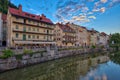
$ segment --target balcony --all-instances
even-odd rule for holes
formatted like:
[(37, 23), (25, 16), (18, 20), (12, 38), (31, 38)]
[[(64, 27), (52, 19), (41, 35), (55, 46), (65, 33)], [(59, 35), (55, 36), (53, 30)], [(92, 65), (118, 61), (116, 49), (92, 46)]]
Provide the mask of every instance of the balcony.
[(44, 35), (48, 35), (53, 36), (55, 34), (48, 33), (50, 34), (43, 32), (45, 33), (36, 32), (24, 30), (22, 30), (18, 29), (20, 30), (16, 29), (13, 28), (13, 32), (25, 33), (32, 34), (37, 34)]
[(70, 40), (66, 39), (61, 42), (70, 43), (75, 43), (77, 41), (75, 40)]
[(76, 38), (76, 36), (68, 35), (64, 35), (63, 38)]
[(30, 24), (22, 22), (14, 21), (12, 22), (15, 23), (25, 25), (34, 27), (38, 27), (42, 28), (49, 29), (53, 30), (55, 28), (47, 26), (46, 27), (44, 26), (45, 27), (41, 26), (40, 26), (36, 24), (37, 25), (33, 24)]

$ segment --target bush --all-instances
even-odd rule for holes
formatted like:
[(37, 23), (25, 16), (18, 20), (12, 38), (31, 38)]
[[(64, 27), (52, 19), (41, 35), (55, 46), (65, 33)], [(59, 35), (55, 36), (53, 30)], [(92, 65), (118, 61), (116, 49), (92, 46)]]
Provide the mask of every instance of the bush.
[(0, 58), (5, 59), (13, 56), (14, 54), (12, 50), (8, 49), (5, 50), (1, 52), (3, 52), (3, 54), (4, 55), (0, 56)]
[(97, 47), (94, 45), (92, 45), (92, 48), (95, 49)]
[(26, 54), (32, 54), (34, 52), (31, 50), (24, 49), (23, 53)]

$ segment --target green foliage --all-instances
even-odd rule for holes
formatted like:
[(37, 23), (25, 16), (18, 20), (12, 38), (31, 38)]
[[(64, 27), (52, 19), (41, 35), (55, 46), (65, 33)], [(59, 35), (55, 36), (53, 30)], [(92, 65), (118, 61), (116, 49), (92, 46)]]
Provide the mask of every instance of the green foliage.
[[(116, 50), (117, 52), (120, 46), (120, 33), (115, 33), (110, 36), (110, 40), (109, 43), (110, 47), (116, 48)], [(112, 44), (112, 41), (114, 41), (114, 44)]]
[(102, 50), (104, 47), (103, 45), (99, 47), (101, 47)]
[(114, 62), (118, 64), (120, 64), (120, 52), (115, 52), (114, 54), (110, 54), (110, 59)]
[(16, 59), (18, 60), (22, 59), (23, 54), (17, 54), (19, 55), (15, 55)]
[(113, 40), (115, 44), (120, 44), (120, 33), (115, 33), (111, 35), (110, 40), (110, 44), (111, 44)]
[(34, 52), (32, 50), (24, 49), (23, 53), (26, 54), (32, 54)]
[(5, 13), (3, 14), (7, 14), (8, 8), (8, 6), (15, 8), (18, 8), (8, 0), (0, 0), (0, 12)]
[(97, 47), (94, 45), (90, 46), (94, 49)]
[(12, 50), (9, 49), (2, 51), (3, 53), (2, 57), (1, 55), (0, 58), (5, 59), (13, 56), (14, 54)]

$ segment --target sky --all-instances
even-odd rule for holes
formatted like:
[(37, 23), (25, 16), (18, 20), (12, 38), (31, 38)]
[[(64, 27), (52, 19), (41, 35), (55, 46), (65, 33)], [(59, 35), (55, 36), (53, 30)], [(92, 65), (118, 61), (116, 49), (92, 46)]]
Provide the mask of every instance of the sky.
[(45, 14), (47, 18), (51, 19), (53, 22), (54, 23), (61, 22), (66, 23), (68, 22), (77, 24), (83, 26), (87, 27), (89, 29), (95, 28), (94, 29), (99, 31), (100, 32), (106, 32), (107, 34), (119, 32), (120, 34), (120, 0), (9, 0), (17, 6), (20, 4), (23, 6), (23, 11), (38, 15)]

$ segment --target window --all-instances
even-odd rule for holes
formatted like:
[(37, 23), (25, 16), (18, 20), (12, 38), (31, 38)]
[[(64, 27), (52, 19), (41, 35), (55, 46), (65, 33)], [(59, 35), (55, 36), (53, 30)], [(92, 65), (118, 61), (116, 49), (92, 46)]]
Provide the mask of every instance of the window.
[(31, 37), (31, 35), (28, 35), (29, 40)]
[(35, 28), (33, 28), (33, 31), (35, 31)]
[(39, 36), (37, 36), (37, 39), (39, 39)]
[(46, 36), (44, 36), (44, 39), (46, 39)]
[(16, 25), (16, 29), (19, 29), (18, 25)]
[(16, 38), (20, 37), (19, 36), (18, 32), (17, 34), (16, 32)]
[(39, 28), (37, 28), (38, 33), (39, 32)]
[(46, 30), (43, 31), (46, 32)]
[(20, 18), (16, 17), (16, 21), (17, 20)]
[(26, 19), (24, 19), (24, 23), (26, 23)]
[(29, 23), (31, 23), (31, 20), (28, 20)]
[(31, 27), (29, 27), (29, 31), (31, 31)]
[(26, 26), (24, 26), (23, 29), (23, 31), (26, 31)]
[(50, 39), (52, 39), (52, 36), (50, 36)]
[(33, 23), (34, 24), (35, 24), (34, 20)]
[(35, 36), (35, 35), (33, 35), (32, 37), (34, 40)]

